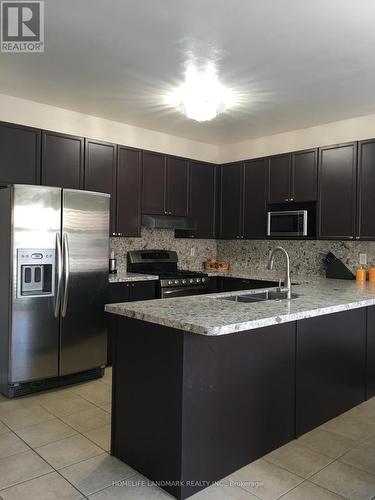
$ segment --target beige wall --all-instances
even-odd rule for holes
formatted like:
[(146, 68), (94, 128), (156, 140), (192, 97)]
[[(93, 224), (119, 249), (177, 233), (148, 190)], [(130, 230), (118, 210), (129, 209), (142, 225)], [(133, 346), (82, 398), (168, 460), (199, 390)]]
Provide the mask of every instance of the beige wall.
[(0, 94), (0, 120), (69, 134), (78, 135), (139, 148), (162, 152), (210, 162), (218, 163), (218, 147), (215, 145), (203, 143), (155, 131), (129, 125), (80, 113), (11, 96)]
[(235, 143), (223, 145), (219, 147), (219, 162), (222, 163), (271, 155), (280, 153), (300, 150), (320, 146), (335, 144), (350, 141), (367, 139), (375, 137), (375, 114), (364, 116), (330, 123), (313, 127), (291, 131), (275, 135), (267, 136)]
[(297, 150), (355, 140), (366, 139), (375, 137), (375, 114), (330, 123), (309, 128), (301, 129), (264, 137), (219, 146), (200, 142), (101, 118), (11, 96), (0, 94), (0, 120), (56, 131), (69, 134), (73, 134), (125, 145), (162, 152), (215, 163), (221, 163), (259, 157)]

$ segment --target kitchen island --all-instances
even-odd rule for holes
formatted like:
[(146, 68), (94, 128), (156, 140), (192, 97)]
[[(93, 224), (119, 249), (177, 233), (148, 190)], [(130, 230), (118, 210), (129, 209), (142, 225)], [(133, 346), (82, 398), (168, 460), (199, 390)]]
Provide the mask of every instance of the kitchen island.
[(260, 293), (258, 290), (111, 305), (106, 306), (107, 312), (115, 313), (118, 323), (113, 371), (112, 454), (134, 467), (178, 498), (185, 498), (289, 441), (375, 395), (375, 285), (335, 280), (319, 280), (293, 287), (298, 297), (290, 300), (241, 303), (226, 299), (231, 296), (247, 293)]

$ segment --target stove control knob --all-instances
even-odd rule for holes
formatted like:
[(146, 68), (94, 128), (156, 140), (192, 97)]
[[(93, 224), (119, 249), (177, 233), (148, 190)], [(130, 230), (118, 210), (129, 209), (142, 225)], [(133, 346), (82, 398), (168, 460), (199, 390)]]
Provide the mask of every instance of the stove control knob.
[(194, 279), (190, 279), (189, 281), (190, 283), (194, 283)]
[(178, 282), (180, 281), (176, 280), (175, 279), (174, 284), (178, 285), (180, 283)]
[(205, 283), (206, 282), (206, 278), (202, 278), (201, 282), (202, 280), (202, 283)]
[(169, 285), (172, 285), (173, 283), (170, 279), (168, 282)]
[(188, 282), (185, 280), (186, 279), (182, 280), (182, 284), (186, 284)]
[(199, 279), (198, 277), (196, 280), (196, 283), (200, 283), (201, 281), (200, 277)]

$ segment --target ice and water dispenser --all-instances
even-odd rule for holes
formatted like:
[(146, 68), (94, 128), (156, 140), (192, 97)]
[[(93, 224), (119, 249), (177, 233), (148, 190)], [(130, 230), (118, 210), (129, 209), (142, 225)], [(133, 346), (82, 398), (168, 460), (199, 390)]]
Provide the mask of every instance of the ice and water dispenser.
[(17, 297), (44, 296), (54, 296), (54, 290), (55, 256), (55, 249), (17, 249), (17, 269), (18, 273), (17, 292)]

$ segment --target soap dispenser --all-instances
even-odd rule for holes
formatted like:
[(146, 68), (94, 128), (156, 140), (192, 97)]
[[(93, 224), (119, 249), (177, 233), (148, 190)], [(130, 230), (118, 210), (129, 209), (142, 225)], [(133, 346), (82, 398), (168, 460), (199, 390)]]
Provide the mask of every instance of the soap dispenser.
[(109, 273), (112, 274), (116, 274), (117, 272), (117, 260), (115, 257), (113, 249), (110, 254), (109, 263)]

